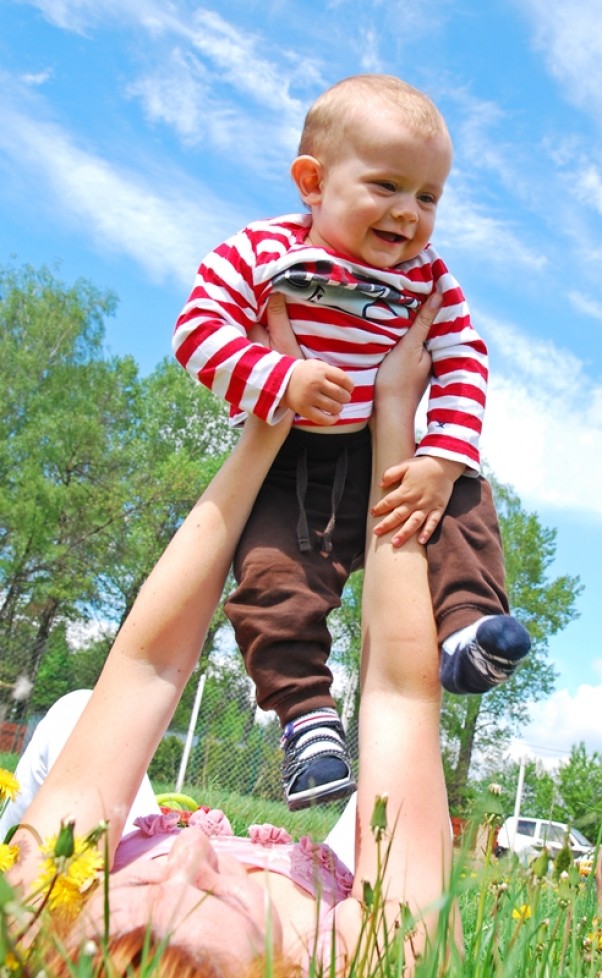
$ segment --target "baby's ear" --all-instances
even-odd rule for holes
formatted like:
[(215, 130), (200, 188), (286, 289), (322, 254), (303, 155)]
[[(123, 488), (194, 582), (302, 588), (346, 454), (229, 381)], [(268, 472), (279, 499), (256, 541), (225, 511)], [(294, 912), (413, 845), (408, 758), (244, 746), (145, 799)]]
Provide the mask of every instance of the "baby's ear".
[(311, 206), (320, 203), (322, 191), (323, 169), (322, 164), (314, 157), (307, 155), (301, 155), (294, 159), (290, 169), (291, 175), (297, 187), (302, 200), (306, 205)]

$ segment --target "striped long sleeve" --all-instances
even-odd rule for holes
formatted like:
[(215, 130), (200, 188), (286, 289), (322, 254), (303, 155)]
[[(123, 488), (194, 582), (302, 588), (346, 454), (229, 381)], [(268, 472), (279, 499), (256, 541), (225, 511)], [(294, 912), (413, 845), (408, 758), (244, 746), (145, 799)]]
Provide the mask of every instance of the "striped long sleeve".
[[(485, 403), (487, 376), (487, 353), (485, 345), (472, 326), (468, 308), (459, 286), (431, 245), (415, 259), (392, 269), (376, 269), (304, 243), (311, 223), (310, 215), (293, 215), (251, 224), (210, 253), (199, 268), (191, 294), (177, 322), (172, 343), (177, 359), (193, 377), (230, 403), (233, 420), (249, 412), (272, 423), (279, 418), (282, 397), (296, 361), (251, 341), (248, 333), (257, 322), (264, 322), (268, 297), (274, 289), (285, 293), (292, 327), (305, 356), (321, 359), (345, 370), (355, 384), (351, 402), (344, 406), (338, 425), (368, 420), (372, 411), (376, 372), (384, 357), (411, 325), (423, 301), (435, 290), (443, 294), (443, 304), (430, 331), (427, 346), (432, 358), (433, 372), (430, 388), (426, 433), (418, 448), (418, 454), (430, 454), (461, 461), (474, 470), (479, 466), (479, 440)], [(306, 419), (297, 418), (295, 424), (310, 426)]]

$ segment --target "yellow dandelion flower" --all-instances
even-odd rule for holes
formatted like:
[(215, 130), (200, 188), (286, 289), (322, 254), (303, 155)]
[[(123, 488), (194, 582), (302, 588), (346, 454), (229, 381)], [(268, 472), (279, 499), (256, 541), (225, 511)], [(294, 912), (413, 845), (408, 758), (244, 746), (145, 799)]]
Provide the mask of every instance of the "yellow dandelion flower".
[(0, 843), (0, 872), (7, 872), (14, 864), (18, 855), (19, 849), (18, 845), (11, 845), (3, 843)]
[(512, 911), (512, 918), (516, 920), (523, 921), (527, 920), (531, 917), (532, 913), (530, 905), (526, 904), (515, 907)]
[(0, 803), (1, 803), (8, 799), (14, 801), (20, 790), (20, 786), (16, 777), (6, 769), (0, 768)]
[(65, 921), (75, 920), (82, 910), (86, 899), (87, 893), (81, 891), (77, 884), (67, 876), (60, 874), (50, 892), (47, 906), (52, 915)]
[(55, 852), (58, 835), (46, 840), (42, 848), (44, 859), (39, 877), (36, 883), (36, 892), (46, 893), (49, 889), (48, 906), (52, 914), (71, 920), (79, 914), (89, 891), (96, 881), (104, 865), (103, 857), (95, 846), (91, 846), (87, 839), (75, 837), (72, 855), (68, 857), (56, 856)]
[(18, 970), (20, 966), (20, 963), (17, 958), (13, 952), (9, 950), (6, 954), (4, 962), (4, 966), (8, 972), (14, 972)]
[(597, 930), (590, 932), (587, 936), (587, 941), (590, 946), (594, 945), (598, 951), (602, 951), (602, 931)]

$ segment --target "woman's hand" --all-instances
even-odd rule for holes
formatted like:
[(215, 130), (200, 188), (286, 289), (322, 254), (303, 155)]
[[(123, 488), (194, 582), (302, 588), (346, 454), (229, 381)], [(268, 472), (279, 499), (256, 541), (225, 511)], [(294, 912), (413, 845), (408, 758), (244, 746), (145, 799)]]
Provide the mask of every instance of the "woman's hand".
[(299, 359), (304, 359), (303, 353), (297, 341), (291, 326), (286, 306), (286, 300), (284, 294), (274, 291), (269, 298), (267, 308), (267, 327), (260, 324), (255, 325), (249, 334), (250, 339), (282, 354)]
[(375, 410), (379, 410), (388, 397), (393, 397), (397, 403), (400, 399), (405, 403), (410, 400), (415, 410), (426, 388), (431, 372), (431, 358), (424, 346), (430, 329), (442, 303), (441, 293), (433, 293), (423, 304), (414, 322), (405, 335), (387, 355), (383, 361), (378, 371), (375, 388)]
[(416, 409), (431, 374), (431, 359), (424, 345), (442, 302), (441, 294), (434, 293), (423, 305), (410, 329), (386, 357), (378, 371), (376, 383), (373, 431), (377, 438), (393, 439), (396, 431), (405, 430), (404, 448), (395, 464), (387, 466), (380, 481), (380, 488), (387, 491), (371, 508), (371, 514), (379, 520), (374, 527), (374, 533), (379, 537), (392, 532), (391, 543), (398, 548), (417, 532), (420, 544), (426, 543), (439, 523), (448, 503), (454, 482), (465, 469), (461, 463), (427, 456), (420, 458), (414, 457), (414, 417)]
[(290, 409), (296, 414), (321, 426), (331, 426), (335, 424), (344, 406), (351, 398), (353, 383), (343, 370), (316, 359), (305, 359), (291, 327), (284, 295), (276, 292), (269, 297), (267, 312), (267, 328), (260, 325), (254, 327), (250, 334), (251, 339), (281, 353), (301, 361), (292, 372), (285, 392), (282, 398), (282, 405)]

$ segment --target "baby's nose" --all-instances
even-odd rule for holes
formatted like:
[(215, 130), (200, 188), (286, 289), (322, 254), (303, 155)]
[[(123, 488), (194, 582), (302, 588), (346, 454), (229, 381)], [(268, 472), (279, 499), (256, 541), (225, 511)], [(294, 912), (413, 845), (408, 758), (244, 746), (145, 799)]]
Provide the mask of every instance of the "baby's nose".
[(418, 219), (418, 214), (416, 202), (414, 198), (406, 193), (395, 198), (391, 209), (392, 215), (398, 219), (404, 220), (410, 223), (416, 223)]

